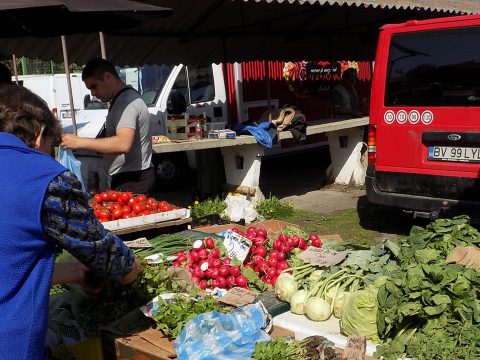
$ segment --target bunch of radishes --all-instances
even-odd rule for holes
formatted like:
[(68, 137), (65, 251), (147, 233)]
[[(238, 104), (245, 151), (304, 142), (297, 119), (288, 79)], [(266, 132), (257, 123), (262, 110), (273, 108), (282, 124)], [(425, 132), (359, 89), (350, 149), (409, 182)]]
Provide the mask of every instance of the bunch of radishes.
[(187, 268), (191, 274), (193, 280), (201, 289), (214, 288), (216, 287), (225, 289), (229, 289), (235, 286), (242, 287), (247, 287), (248, 283), (247, 279), (241, 272), (241, 267), (237, 265), (232, 265), (230, 257), (221, 258), (221, 250), (216, 246), (213, 238), (207, 237), (204, 241), (198, 240), (193, 244), (193, 249), (184, 251), (176, 254), (177, 258), (172, 264), (174, 266)]
[(296, 235), (288, 236), (283, 233), (279, 234), (276, 240), (270, 243), (267, 238), (267, 232), (263, 229), (252, 226), (247, 229), (246, 237), (252, 241), (252, 246), (245, 263), (244, 267), (251, 268), (259, 274), (263, 282), (274, 285), (278, 277), (283, 270), (290, 268), (289, 259), (294, 249), (306, 250), (308, 246), (321, 247), (322, 243), (316, 234), (310, 234), (307, 240)]

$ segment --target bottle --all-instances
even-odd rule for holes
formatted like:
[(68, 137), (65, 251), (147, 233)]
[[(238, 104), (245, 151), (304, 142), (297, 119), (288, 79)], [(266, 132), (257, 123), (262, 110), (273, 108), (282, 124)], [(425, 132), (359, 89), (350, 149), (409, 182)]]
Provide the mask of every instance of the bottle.
[(197, 122), (195, 129), (195, 139), (197, 140), (201, 140), (202, 138), (202, 129), (200, 125), (200, 122)]

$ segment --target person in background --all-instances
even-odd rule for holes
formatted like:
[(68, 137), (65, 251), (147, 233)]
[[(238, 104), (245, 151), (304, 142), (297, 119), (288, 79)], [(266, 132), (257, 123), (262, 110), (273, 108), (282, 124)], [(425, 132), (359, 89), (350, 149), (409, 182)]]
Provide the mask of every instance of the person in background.
[[(116, 279), (124, 285), (135, 280), (140, 270), (140, 263), (129, 248), (118, 238), (104, 228), (94, 215), (78, 179), (49, 155), (52, 146), (59, 142), (62, 130), (59, 122), (53, 115), (43, 100), (25, 88), (13, 85), (0, 86), (0, 167), (0, 200), (5, 206), (0, 207), (0, 271), (2, 278), (0, 285), (0, 347), (3, 360), (33, 360), (46, 358), (44, 349), (47, 325), (49, 292), (51, 285), (76, 282), (88, 287), (85, 275), (88, 271), (105, 278)], [(61, 249), (66, 250), (80, 262), (55, 264), (55, 252)]]
[(0, 63), (0, 85), (8, 84), (12, 84), (12, 76), (10, 71), (8, 67), (2, 63)]
[(114, 65), (103, 59), (94, 59), (87, 63), (82, 72), (82, 79), (92, 95), (104, 102), (111, 102), (106, 120), (104, 138), (84, 138), (69, 134), (63, 134), (61, 145), (68, 149), (80, 149), (93, 151), (104, 154), (104, 161), (107, 172), (111, 177), (111, 188), (120, 191), (129, 191), (139, 194), (149, 194), (154, 190), (155, 182), (155, 173), (152, 163), (152, 138), (149, 126), (149, 116), (148, 108), (138, 92), (126, 84), (120, 79)]
[(356, 69), (352, 68), (347, 68), (342, 75), (342, 81), (333, 88), (334, 106), (334, 112), (335, 118), (348, 118), (361, 117), (363, 113), (360, 106), (355, 86), (358, 77)]

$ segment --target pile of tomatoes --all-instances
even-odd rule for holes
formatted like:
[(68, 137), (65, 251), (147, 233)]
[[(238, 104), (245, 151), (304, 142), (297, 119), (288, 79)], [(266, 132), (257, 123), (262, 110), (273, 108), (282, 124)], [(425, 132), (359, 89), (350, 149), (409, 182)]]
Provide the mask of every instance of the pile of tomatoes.
[(158, 201), (152, 197), (148, 197), (142, 194), (134, 194), (131, 192), (106, 191), (94, 195), (89, 204), (93, 208), (95, 216), (102, 222), (121, 219), (125, 219), (162, 212), (168, 212), (177, 208), (166, 201)]

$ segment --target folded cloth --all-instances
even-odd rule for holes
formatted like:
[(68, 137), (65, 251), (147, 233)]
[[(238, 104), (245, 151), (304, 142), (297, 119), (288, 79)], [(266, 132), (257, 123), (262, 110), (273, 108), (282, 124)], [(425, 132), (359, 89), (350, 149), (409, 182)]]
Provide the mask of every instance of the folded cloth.
[(257, 125), (248, 125), (238, 124), (234, 126), (233, 130), (239, 135), (252, 135), (256, 138), (257, 142), (266, 147), (271, 148), (273, 144), (278, 141), (278, 136), (277, 129), (275, 125), (269, 122), (263, 122)]

